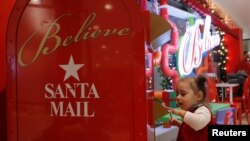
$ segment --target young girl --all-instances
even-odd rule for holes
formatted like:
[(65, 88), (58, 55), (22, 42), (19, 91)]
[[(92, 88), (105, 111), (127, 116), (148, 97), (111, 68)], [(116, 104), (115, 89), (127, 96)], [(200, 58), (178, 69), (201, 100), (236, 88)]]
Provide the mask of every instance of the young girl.
[(211, 112), (206, 101), (206, 85), (205, 87), (206, 78), (202, 76), (198, 76), (197, 78), (191, 77), (193, 78), (183, 78), (178, 81), (176, 88), (177, 98), (176, 96), (178, 106), (182, 109), (175, 109), (167, 107), (168, 110), (173, 113), (182, 117), (184, 122), (180, 123), (175, 119), (171, 120), (172, 124), (180, 126), (177, 141), (207, 141), (208, 139), (208, 125), (214, 123)]

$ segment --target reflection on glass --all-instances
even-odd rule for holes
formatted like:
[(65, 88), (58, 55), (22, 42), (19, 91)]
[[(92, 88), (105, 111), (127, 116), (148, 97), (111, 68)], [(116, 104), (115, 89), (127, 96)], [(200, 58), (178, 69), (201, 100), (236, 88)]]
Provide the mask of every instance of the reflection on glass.
[(112, 10), (113, 7), (112, 4), (108, 3), (106, 4), (105, 4), (104, 8), (107, 10)]

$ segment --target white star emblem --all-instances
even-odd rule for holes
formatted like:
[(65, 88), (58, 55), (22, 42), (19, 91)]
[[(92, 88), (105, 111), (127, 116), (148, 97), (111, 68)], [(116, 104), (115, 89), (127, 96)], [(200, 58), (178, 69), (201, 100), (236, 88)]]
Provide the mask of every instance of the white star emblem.
[(73, 77), (77, 80), (79, 81), (80, 80), (78, 74), (78, 72), (77, 72), (80, 68), (84, 66), (84, 64), (76, 64), (75, 65), (74, 60), (72, 56), (71, 54), (69, 62), (67, 65), (59, 65), (60, 67), (66, 71), (64, 78), (64, 81), (68, 79), (68, 78), (72, 76)]

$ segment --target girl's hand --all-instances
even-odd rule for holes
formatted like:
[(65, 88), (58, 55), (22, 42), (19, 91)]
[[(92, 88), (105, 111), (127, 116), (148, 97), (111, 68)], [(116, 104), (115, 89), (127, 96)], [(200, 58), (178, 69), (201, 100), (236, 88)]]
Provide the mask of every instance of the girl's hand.
[(171, 111), (175, 109), (168, 106), (166, 106), (165, 102), (162, 102), (161, 105), (168, 110), (172, 110)]
[(172, 114), (178, 115), (182, 117), (184, 117), (184, 116), (186, 112), (185, 110), (172, 108), (168, 106), (165, 106), (167, 105), (163, 102), (162, 101), (161, 105), (168, 110), (169, 113), (174, 113)]
[(176, 126), (180, 127), (181, 126), (181, 122), (178, 120), (174, 118), (171, 118), (170, 120), (170, 124)]

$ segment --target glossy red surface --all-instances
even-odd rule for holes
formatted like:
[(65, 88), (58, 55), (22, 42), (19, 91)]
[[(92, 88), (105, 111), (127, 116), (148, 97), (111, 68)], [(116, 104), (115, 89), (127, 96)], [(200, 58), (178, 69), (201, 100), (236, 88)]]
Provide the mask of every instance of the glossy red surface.
[[(134, 0), (110, 0), (106, 1), (100, 0), (91, 1), (85, 0), (55, 0), (31, 1), (25, 0), (23, 1), (18, 1), (10, 18), (7, 37), (7, 56), (9, 61), (7, 74), (8, 84), (7, 92), (8, 96), (8, 141), (119, 141), (146, 141), (146, 100), (145, 87), (144, 32), (141, 13)], [(65, 68), (71, 64), (70, 69)]]
[(7, 139), (7, 115), (6, 117), (7, 112), (6, 99), (6, 34), (8, 19), (11, 12), (13, 6), (15, 2), (15, 0), (9, 0), (7, 1), (0, 1), (0, 32), (1, 30), (0, 35), (0, 140), (2, 141), (6, 141)]
[(235, 29), (234, 32), (237, 33), (238, 33), (239, 37), (240, 38), (236, 39), (229, 34), (225, 34), (224, 37), (225, 44), (227, 48), (228, 51), (227, 54), (228, 59), (226, 65), (227, 70), (226, 70), (228, 74), (231, 73), (235, 73), (239, 70), (242, 70), (242, 68), (244, 65), (243, 56), (243, 52), (244, 52), (242, 31), (238, 29)]

